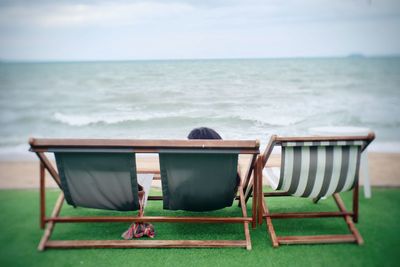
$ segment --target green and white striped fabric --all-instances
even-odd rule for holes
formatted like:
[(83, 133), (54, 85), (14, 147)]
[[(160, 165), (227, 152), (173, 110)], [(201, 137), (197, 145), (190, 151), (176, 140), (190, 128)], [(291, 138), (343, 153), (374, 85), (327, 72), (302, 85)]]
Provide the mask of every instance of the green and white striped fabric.
[(306, 142), (308, 141), (302, 142), (285, 142), (280, 145), (283, 147), (287, 147), (287, 146), (291, 147), (298, 146), (350, 146), (352, 145), (357, 146), (361, 146), (365, 145), (365, 142), (360, 140), (355, 140), (353, 141), (312, 141)]
[(287, 192), (292, 195), (301, 197), (318, 198), (329, 196), (335, 193), (340, 192), (347, 191), (353, 188), (358, 179), (358, 174), (361, 149), (365, 143), (361, 141), (336, 141), (332, 142), (286, 142), (282, 143), (282, 159), (280, 177), (277, 189)]

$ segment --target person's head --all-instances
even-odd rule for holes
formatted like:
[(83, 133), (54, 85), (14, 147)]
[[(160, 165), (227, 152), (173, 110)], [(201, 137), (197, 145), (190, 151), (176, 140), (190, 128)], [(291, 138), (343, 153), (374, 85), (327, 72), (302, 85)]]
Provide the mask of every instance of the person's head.
[(210, 128), (204, 127), (199, 127), (201, 128), (196, 128), (192, 130), (189, 134), (187, 138), (190, 139), (222, 139), (220, 135), (214, 130)]

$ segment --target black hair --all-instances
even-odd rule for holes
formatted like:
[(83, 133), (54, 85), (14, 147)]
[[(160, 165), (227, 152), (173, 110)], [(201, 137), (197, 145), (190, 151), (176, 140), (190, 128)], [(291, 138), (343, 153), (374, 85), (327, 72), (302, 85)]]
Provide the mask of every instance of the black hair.
[(192, 130), (189, 134), (187, 138), (190, 139), (222, 139), (222, 137), (214, 130), (210, 128), (204, 127), (199, 127), (201, 128), (196, 128)]

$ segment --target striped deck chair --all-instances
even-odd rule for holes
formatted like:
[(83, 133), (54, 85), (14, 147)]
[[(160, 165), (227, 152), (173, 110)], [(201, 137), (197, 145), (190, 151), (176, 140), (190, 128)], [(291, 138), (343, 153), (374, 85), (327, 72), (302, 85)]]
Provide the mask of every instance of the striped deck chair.
[[(249, 223), (256, 223), (256, 198), (253, 198), (253, 217), (248, 217), (241, 183), (238, 188), (238, 196), (236, 196), (238, 154), (250, 154), (256, 159), (259, 153), (259, 143), (256, 139), (251, 141), (209, 140), (122, 140), (100, 139), (33, 139), (29, 141), (31, 147), (30, 151), (36, 153), (40, 161), (40, 222), (45, 231), (37, 249), (41, 251), (48, 248), (121, 248), (144, 247), (242, 247), (251, 250)], [(79, 223), (110, 222), (157, 222), (180, 223), (229, 223), (242, 224), (244, 228), (244, 240), (156, 240), (95, 240), (49, 240), (56, 223)], [(138, 192), (138, 175), (140, 171), (136, 165), (136, 153), (154, 153), (159, 155), (160, 170), (152, 170), (152, 173), (161, 173), (163, 196), (149, 196), (148, 200), (163, 201), (164, 209), (206, 212), (231, 206), (234, 200), (238, 198), (242, 213), (235, 217), (213, 216), (144, 216), (143, 191)], [(127, 211), (127, 216), (59, 216), (64, 200), (72, 206), (105, 210)], [(45, 169), (51, 175), (62, 191), (50, 216), (46, 216), (45, 199)], [(55, 155), (57, 170), (47, 157), (47, 152)], [(138, 216), (131, 216), (132, 211), (138, 211)]]
[[(257, 164), (260, 173), (265, 166), (274, 146), (282, 146), (280, 176), (275, 176), (269, 171), (266, 175), (274, 192), (259, 193), (258, 207), (259, 211), (258, 222), (262, 224), (262, 218), (266, 219), (267, 227), (273, 246), (277, 247), (282, 244), (324, 243), (355, 242), (360, 245), (364, 241), (353, 223), (358, 221), (358, 179), (360, 154), (374, 138), (374, 134), (370, 133), (366, 136), (303, 137), (283, 137), (273, 136), (264, 153), (259, 158)], [(348, 226), (351, 234), (341, 235), (291, 236), (277, 236), (272, 223), (272, 219), (300, 218), (317, 218), (319, 217), (343, 217)], [(273, 196), (293, 196), (313, 199), (316, 204), (319, 199), (333, 196), (340, 212), (304, 212), (282, 213), (271, 213), (268, 208), (266, 199)], [(353, 189), (353, 212), (347, 211), (339, 193)], [(261, 189), (262, 174), (259, 181)]]

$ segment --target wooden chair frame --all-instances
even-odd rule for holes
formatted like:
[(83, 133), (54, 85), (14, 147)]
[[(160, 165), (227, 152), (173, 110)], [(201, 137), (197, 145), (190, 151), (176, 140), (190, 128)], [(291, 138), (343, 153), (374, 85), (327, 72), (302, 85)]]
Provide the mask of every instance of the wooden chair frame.
[[(262, 188), (262, 170), (265, 166), (270, 156), (275, 145), (279, 145), (283, 142), (323, 141), (351, 141), (362, 140), (367, 143), (362, 148), (363, 151), (376, 136), (372, 132), (365, 136), (352, 136), (296, 137), (279, 137), (275, 135), (271, 137), (270, 141), (263, 154), (258, 157), (256, 165), (256, 172), (259, 176), (258, 183), (258, 216), (258, 224), (262, 224), (263, 217), (265, 218), (268, 231), (273, 247), (277, 247), (282, 244), (302, 244), (325, 243), (344, 243), (348, 242), (355, 243), (359, 245), (363, 244), (364, 242), (354, 223), (358, 223), (359, 209), (358, 211), (359, 201), (358, 197), (359, 193), (359, 189), (358, 178), (356, 184), (353, 189), (352, 206), (352, 211), (347, 211), (343, 201), (338, 193), (334, 193), (333, 197), (338, 207), (339, 212), (301, 212), (279, 213), (271, 213), (267, 204), (266, 197), (279, 197), (292, 196), (287, 193), (279, 191), (273, 192), (267, 192), (263, 193)], [(344, 235), (320, 235), (298, 236), (277, 236), (271, 219), (307, 218), (325, 218), (327, 217), (342, 217), (349, 228), (350, 234)], [(314, 199), (315, 204), (318, 200)]]
[[(61, 189), (61, 179), (44, 152), (50, 152), (54, 149), (60, 148), (65, 149), (83, 148), (95, 150), (119, 149), (134, 153), (158, 153), (162, 151), (178, 149), (197, 149), (202, 150), (215, 149), (240, 151), (239, 154), (252, 154), (255, 159), (259, 153), (259, 141), (201, 140), (121, 140), (99, 139), (37, 139), (31, 138), (29, 142), (31, 147), (30, 151), (35, 152), (40, 161), (40, 227), (45, 230), (37, 249), (42, 251), (48, 248), (139, 248), (158, 247), (169, 248), (192, 247), (243, 247), (251, 251), (251, 244), (249, 228), (249, 223), (252, 223), (253, 229), (256, 225), (257, 197), (253, 197), (253, 204), (252, 217), (248, 217), (243, 189), (243, 179), (238, 189), (238, 199), (242, 213), (242, 217), (197, 217), (145, 216), (141, 210), (137, 216), (105, 216), (85, 217), (59, 216), (64, 200), (64, 195), (61, 191), (50, 216), (46, 216), (45, 197), (45, 169)], [(101, 222), (166, 222), (189, 223), (239, 223), (244, 225), (244, 240), (68, 240), (49, 240), (56, 223), (99, 223)], [(162, 200), (163, 196), (149, 196), (147, 200)], [(248, 167), (251, 173), (254, 165)]]

